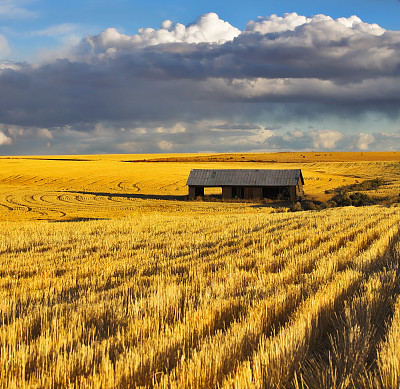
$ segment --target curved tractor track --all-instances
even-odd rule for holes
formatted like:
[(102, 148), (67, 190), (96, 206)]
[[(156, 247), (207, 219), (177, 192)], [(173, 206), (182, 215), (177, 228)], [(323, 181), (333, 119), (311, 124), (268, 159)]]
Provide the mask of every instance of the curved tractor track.
[(0, 212), (5, 212), (4, 219), (13, 219), (17, 220), (21, 218), (34, 219), (60, 219), (75, 215), (79, 212), (84, 218), (86, 214), (112, 212), (118, 213), (132, 207), (132, 199), (120, 195), (114, 198), (112, 194), (106, 196), (101, 194), (89, 194), (57, 192), (45, 192), (29, 191), (29, 194), (25, 189), (24, 193), (0, 194)]

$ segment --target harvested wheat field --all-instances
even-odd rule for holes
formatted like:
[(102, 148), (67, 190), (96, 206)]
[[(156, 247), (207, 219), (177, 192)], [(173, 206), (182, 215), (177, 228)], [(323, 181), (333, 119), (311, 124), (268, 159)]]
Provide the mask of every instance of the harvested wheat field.
[[(282, 388), (398, 388), (400, 384), (400, 231), (400, 153), (356, 154), (329, 153), (326, 158), (310, 153), (283, 153), (277, 154), (158, 155), (130, 155), (63, 157), (13, 157), (0, 159), (0, 386), (12, 388), (34, 387)], [(376, 205), (357, 207), (334, 207), (312, 211), (290, 212), (288, 203), (223, 202), (211, 193), (201, 201), (187, 201), (185, 183), (191, 168), (301, 168), (305, 179), (305, 192), (308, 199), (329, 200), (341, 188), (362, 190), (377, 201)], [(363, 185), (377, 179), (378, 186)]]

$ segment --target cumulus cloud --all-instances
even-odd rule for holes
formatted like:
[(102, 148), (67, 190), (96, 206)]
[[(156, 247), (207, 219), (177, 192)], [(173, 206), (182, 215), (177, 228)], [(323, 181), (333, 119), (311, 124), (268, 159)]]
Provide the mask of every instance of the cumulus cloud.
[(369, 145), (374, 143), (375, 139), (373, 135), (370, 134), (360, 133), (357, 138), (356, 141), (356, 148), (360, 150), (367, 150), (369, 149)]
[(319, 130), (317, 131), (313, 131), (309, 133), (310, 136), (312, 140), (312, 144), (314, 148), (321, 149), (333, 149), (335, 148), (338, 141), (343, 138), (343, 134), (337, 131), (327, 130)]
[(43, 138), (52, 139), (53, 137), (52, 133), (46, 128), (42, 128), (44, 129), (39, 129), (38, 131), (38, 135)]
[(171, 127), (169, 127), (161, 126), (156, 129), (157, 133), (172, 133), (170, 134), (182, 133), (186, 132), (186, 130), (185, 126), (181, 123), (177, 123)]
[(0, 132), (0, 146), (3, 145), (8, 145), (12, 143), (12, 139), (4, 134), (1, 130)]
[(249, 22), (245, 31), (240, 31), (214, 14), (203, 15), (194, 24), (186, 26), (165, 21), (160, 29), (141, 29), (138, 34), (131, 36), (120, 33), (115, 28), (110, 28), (95, 36), (88, 36), (76, 49), (74, 58), (84, 62), (97, 63), (106, 61), (110, 64), (129, 67), (131, 74), (146, 77), (180, 78), (185, 76), (194, 79), (202, 78), (245, 79), (261, 78), (266, 79), (309, 79), (330, 80), (337, 83), (360, 81), (382, 77), (397, 77), (400, 55), (397, 48), (400, 40), (400, 31), (387, 31), (375, 24), (364, 23), (357, 17), (333, 19), (327, 16), (319, 15), (309, 18), (292, 13), (279, 17), (274, 15)]
[(257, 32), (263, 34), (276, 33), (288, 31), (295, 31), (297, 27), (308, 25), (319, 25), (325, 30), (324, 25), (330, 25), (330, 35), (335, 35), (333, 30), (340, 30), (341, 25), (352, 30), (375, 35), (382, 35), (386, 30), (375, 24), (363, 23), (361, 19), (354, 15), (348, 18), (339, 18), (335, 20), (328, 16), (320, 14), (309, 18), (298, 14), (294, 12), (295, 13), (286, 13), (281, 17), (274, 14), (270, 16), (260, 17), (255, 21), (249, 21), (246, 27), (246, 31)]
[[(255, 21), (252, 20), (247, 23), (246, 30), (253, 32), (257, 32), (261, 34), (276, 33), (276, 32), (293, 31), (297, 27), (307, 23), (310, 23), (311, 19), (296, 13), (286, 13), (281, 17), (275, 14), (269, 15), (271, 16), (260, 17)], [(323, 17), (324, 19), (328, 19), (327, 17)]]
[[(368, 76), (369, 71), (374, 78), (379, 71), (396, 71), (399, 59), (396, 47), (399, 40), (399, 33), (387, 31), (375, 25), (363, 23), (356, 17), (335, 20), (321, 15), (311, 18), (305, 18), (294, 14), (296, 18), (306, 21), (293, 29), (292, 23), (294, 16), (289, 14), (282, 18), (281, 31), (272, 33), (262, 33), (255, 27), (261, 22), (255, 22), (253, 28), (242, 32), (221, 28), (225, 24), (214, 13), (201, 17), (208, 21), (186, 27), (178, 24), (168, 29), (162, 28), (158, 30), (146, 29), (134, 36), (127, 36), (111, 28), (96, 36), (87, 37), (80, 47), (81, 59), (85, 61), (108, 58), (115, 58), (119, 55), (132, 56), (130, 66), (143, 67), (149, 60), (153, 63), (149, 73), (156, 68), (167, 73), (172, 70), (172, 61), (184, 68), (191, 70), (194, 78), (205, 73), (210, 77), (226, 76), (239, 78), (258, 77), (276, 78), (291, 77), (314, 77), (332, 79), (350, 77), (346, 72), (356, 69), (364, 73), (356, 77)], [(216, 44), (222, 36), (226, 44)], [(268, 31), (274, 28), (264, 28), (258, 29)], [(215, 26), (205, 28), (203, 24)], [(178, 26), (183, 26), (182, 32)]]
[[(52, 140), (52, 150), (56, 149), (58, 140), (63, 139), (65, 145), (72, 146), (64, 137), (79, 138), (83, 148), (93, 152), (111, 150), (143, 149), (147, 151), (172, 150), (177, 151), (266, 149), (289, 148), (341, 149), (350, 148), (368, 150), (386, 142), (377, 133), (397, 133), (380, 131), (378, 122), (365, 131), (348, 135), (337, 126), (319, 126), (318, 120), (353, 120), (355, 124), (369, 115), (379, 115), (399, 129), (400, 77), (400, 32), (386, 30), (375, 24), (364, 23), (357, 16), (335, 19), (325, 15), (306, 17), (295, 13), (262, 17), (248, 23), (245, 30), (241, 31), (213, 13), (200, 16), (193, 24), (185, 25), (166, 20), (159, 29), (142, 28), (134, 35), (124, 34), (111, 27), (97, 35), (90, 35), (66, 50), (59, 49), (57, 60), (46, 56), (46, 63), (26, 64), (2, 63), (0, 67), (0, 122), (23, 128), (36, 128), (35, 136)], [(74, 26), (60, 25), (38, 32), (43, 35), (68, 34)], [(310, 121), (317, 130), (293, 130), (292, 123)]]
[(187, 26), (180, 23), (175, 24), (169, 20), (165, 20), (162, 24), (160, 29), (156, 30), (152, 28), (143, 28), (139, 29), (138, 34), (131, 36), (118, 32), (115, 28), (109, 28), (98, 35), (94, 36), (88, 36), (82, 43), (80, 49), (84, 52), (86, 51), (91, 54), (96, 54), (101, 58), (105, 56), (114, 56), (119, 53), (124, 53), (135, 49), (174, 43), (185, 43), (189, 44), (208, 43), (221, 44), (232, 40), (240, 34), (240, 30), (219, 18), (217, 14), (213, 13), (209, 13), (199, 17), (196, 22)]

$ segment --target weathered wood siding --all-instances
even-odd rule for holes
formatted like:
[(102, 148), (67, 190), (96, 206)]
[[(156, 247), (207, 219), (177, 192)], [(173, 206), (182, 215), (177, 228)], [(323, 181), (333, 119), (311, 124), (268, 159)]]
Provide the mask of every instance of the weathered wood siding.
[[(272, 199), (287, 199), (291, 201), (300, 201), (304, 196), (303, 184), (304, 180), (300, 169), (289, 170), (273, 170), (243, 169), (233, 170), (235, 169), (219, 170), (218, 169), (208, 170), (203, 169), (197, 170), (196, 169), (191, 171), (187, 184), (189, 188), (189, 198), (194, 199), (200, 196), (204, 196), (204, 187), (222, 187), (222, 198), (226, 200), (232, 199), (261, 200), (265, 198)], [(232, 181), (237, 181), (239, 184), (231, 184)], [(255, 182), (250, 184), (249, 181)]]
[(297, 193), (297, 186), (291, 186), (290, 189), (290, 201), (296, 201), (298, 200)]
[(251, 198), (256, 199), (261, 199), (259, 200), (263, 199), (263, 196), (262, 187), (253, 187), (253, 197)]
[(223, 186), (222, 189), (222, 198), (225, 199), (232, 199), (232, 187), (230, 186)]
[(304, 191), (302, 182), (299, 178), (299, 181), (297, 187), (297, 196), (301, 198), (304, 197)]

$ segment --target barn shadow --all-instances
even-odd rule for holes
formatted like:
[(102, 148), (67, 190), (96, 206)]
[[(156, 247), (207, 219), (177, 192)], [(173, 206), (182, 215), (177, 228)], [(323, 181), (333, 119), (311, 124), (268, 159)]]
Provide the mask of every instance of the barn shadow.
[(291, 204), (291, 202), (287, 200), (282, 201), (282, 200), (273, 200), (267, 199), (269, 200), (264, 200), (265, 202), (261, 204), (257, 204), (251, 205), (251, 208), (286, 208), (290, 206)]
[(170, 200), (183, 201), (188, 199), (188, 195), (158, 195), (146, 194), (128, 193), (130, 194), (124, 193), (118, 193), (102, 192), (80, 191), (68, 191), (68, 193), (73, 193), (77, 194), (88, 195), (108, 197), (113, 197), (130, 199), (159, 200)]
[[(69, 193), (107, 197), (131, 199), (154, 200), (177, 201), (188, 201), (190, 200), (188, 195), (165, 195), (130, 193), (101, 192), (88, 191), (66, 191)], [(243, 200), (233, 199), (223, 200), (221, 194), (206, 194), (208, 195), (201, 196), (196, 199), (197, 201), (208, 202), (244, 203), (247, 203), (252, 208), (271, 208), (290, 207), (291, 202), (287, 200), (265, 199), (261, 203), (256, 200)]]
[(54, 220), (42, 219), (37, 219), (40, 220), (45, 220), (51, 223), (64, 223), (83, 222), (91, 221), (106, 220), (111, 220), (107, 218), (102, 218), (84, 217), (74, 217), (76, 218), (71, 218)]

